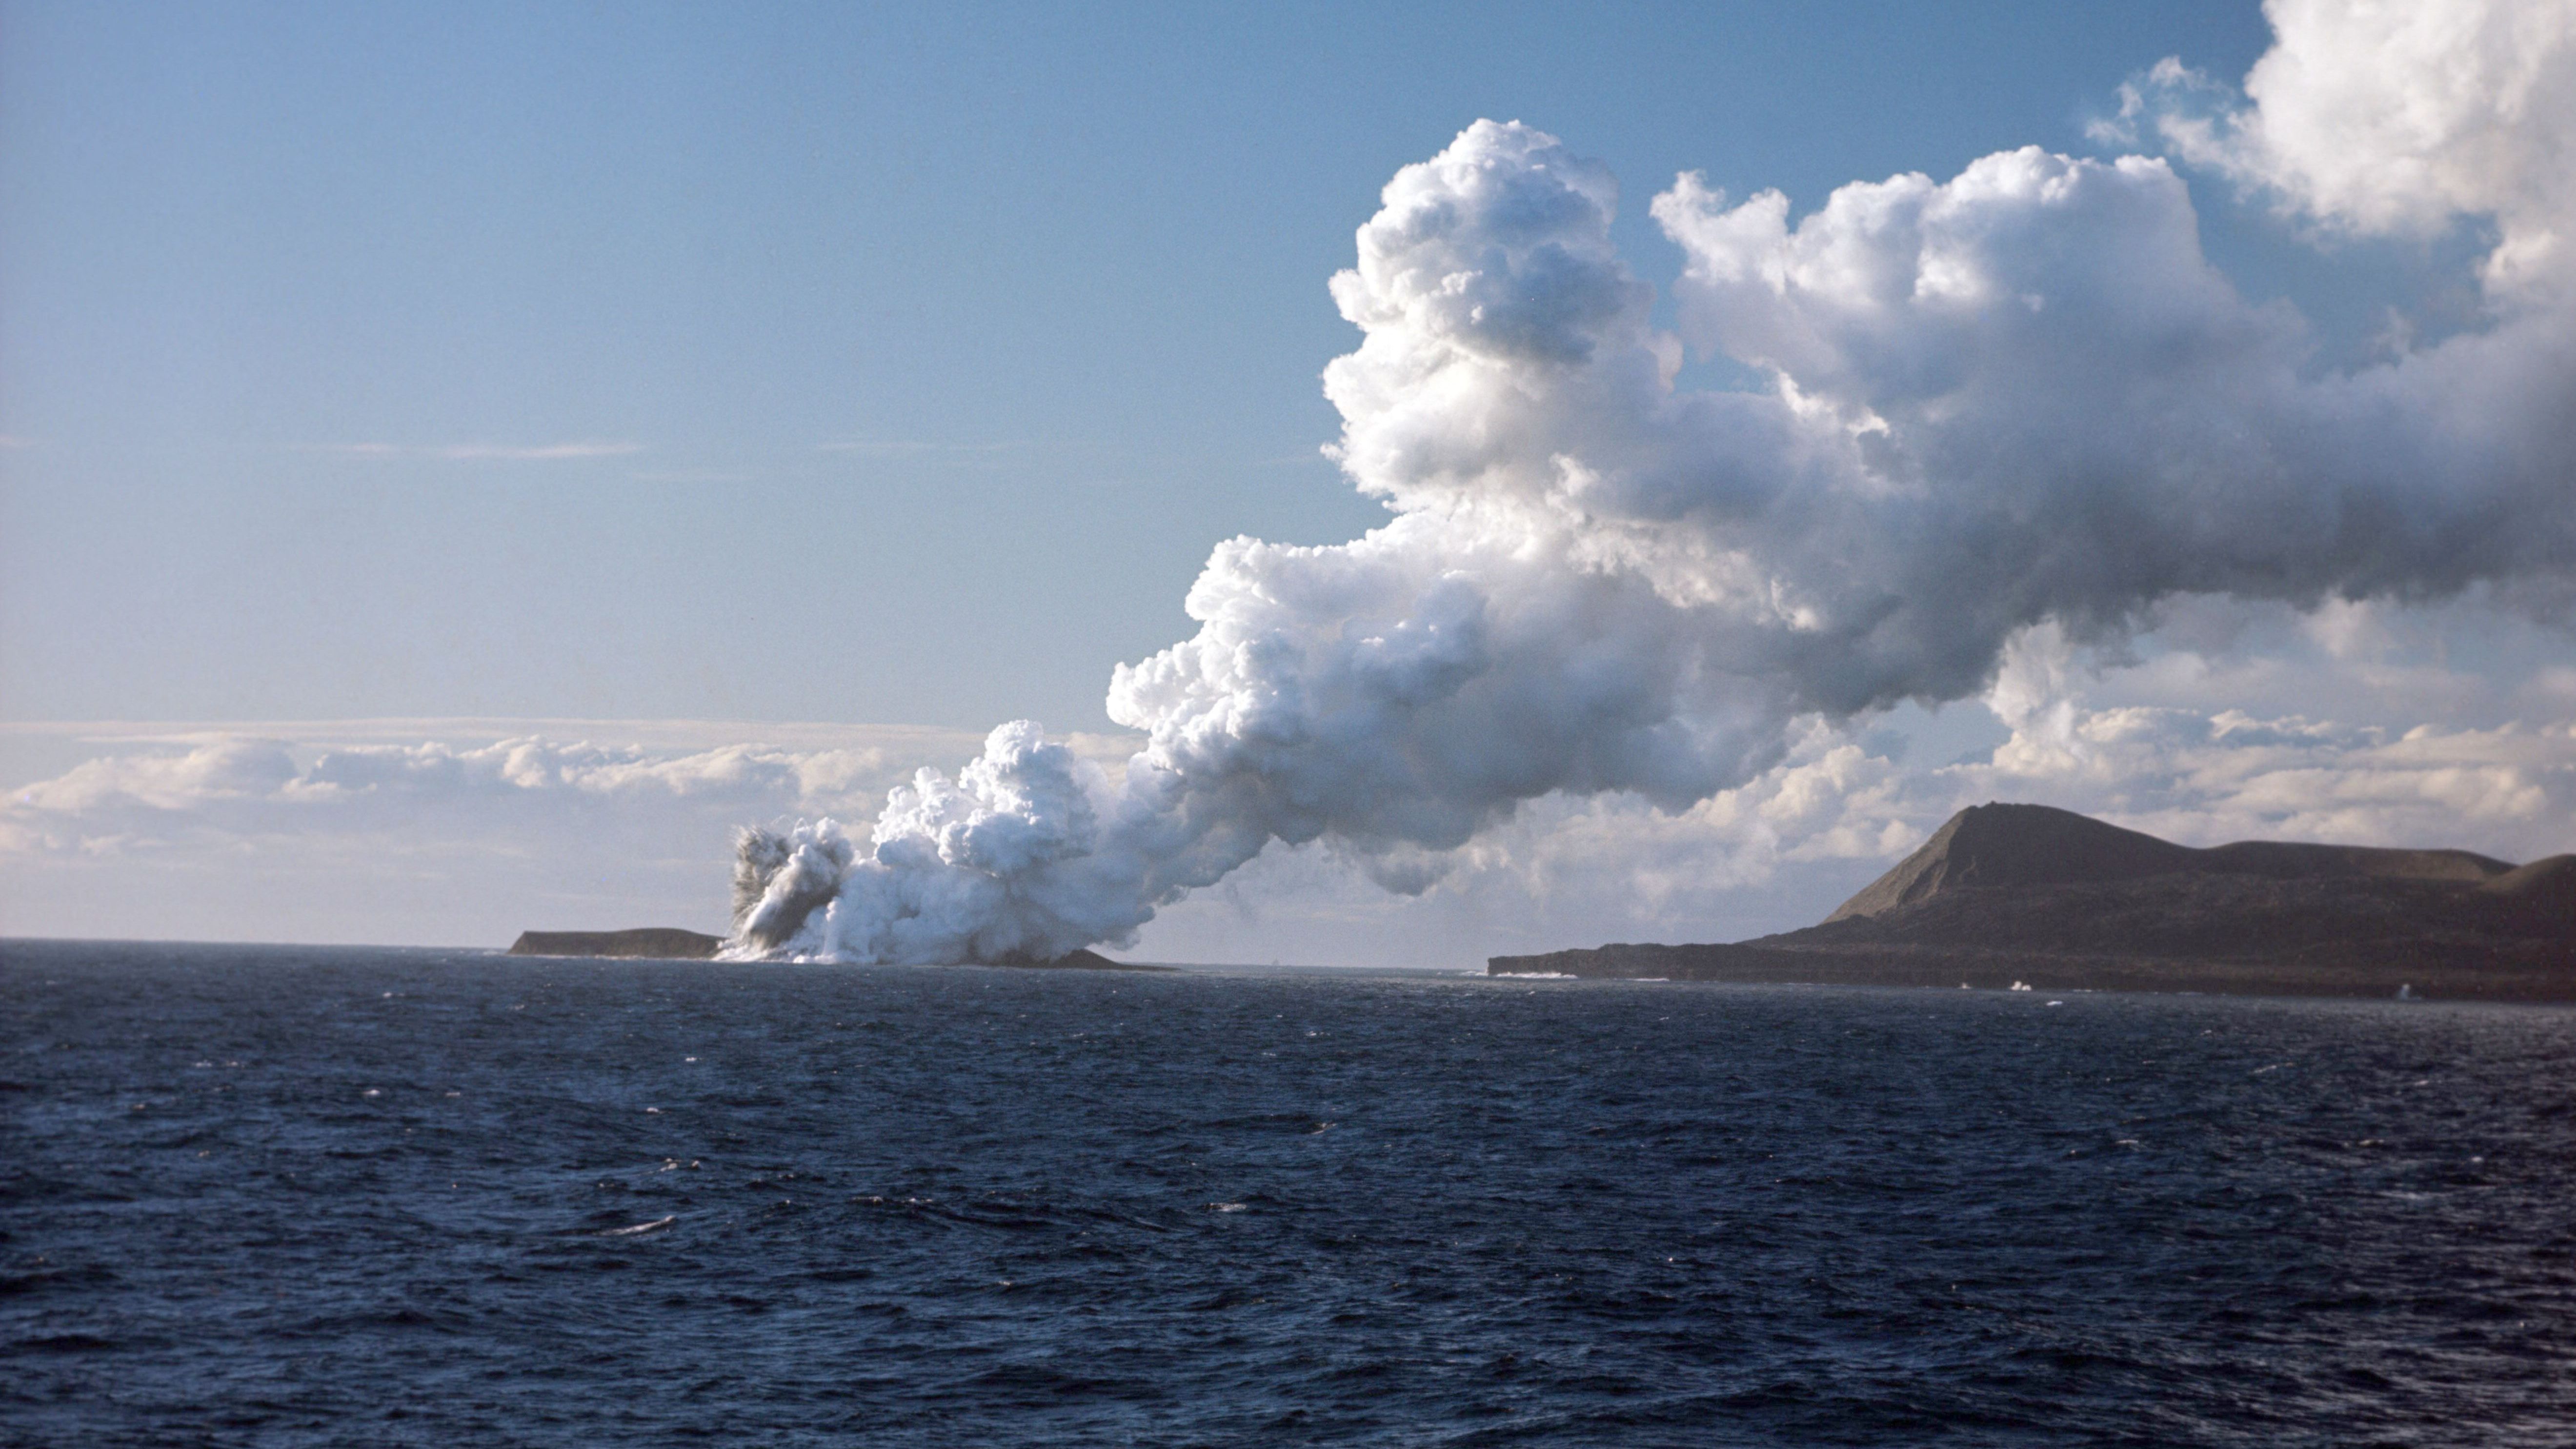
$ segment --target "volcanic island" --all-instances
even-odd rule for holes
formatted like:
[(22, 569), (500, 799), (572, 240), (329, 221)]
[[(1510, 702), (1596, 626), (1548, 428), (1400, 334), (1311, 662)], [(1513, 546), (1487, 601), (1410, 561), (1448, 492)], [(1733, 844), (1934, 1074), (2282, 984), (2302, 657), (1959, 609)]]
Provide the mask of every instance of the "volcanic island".
[(1814, 926), (1733, 944), (1625, 944), (1489, 959), (1488, 974), (2064, 991), (2097, 990), (2293, 996), (2411, 997), (2520, 1002), (2576, 1002), (2576, 855), (2560, 854), (2520, 866), (2465, 851), (2251, 841), (2198, 850), (2052, 807), (1994, 802), (1960, 811), (1915, 852)]

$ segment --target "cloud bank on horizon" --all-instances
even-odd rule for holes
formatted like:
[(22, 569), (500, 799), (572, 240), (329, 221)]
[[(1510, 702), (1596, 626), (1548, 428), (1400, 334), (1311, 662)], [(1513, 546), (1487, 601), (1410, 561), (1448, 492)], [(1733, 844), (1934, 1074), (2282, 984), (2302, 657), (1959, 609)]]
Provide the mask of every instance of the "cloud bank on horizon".
[[(1803, 218), (1776, 192), (1732, 200), (1686, 174), (1648, 207), (1684, 259), (1669, 330), (1610, 240), (1613, 178), (1536, 128), (1483, 121), (1393, 180), (1332, 295), (1365, 340), (1325, 372), (1347, 474), (1395, 515), (1364, 538), (1327, 548), (1226, 541), (1188, 596), (1196, 636), (1115, 674), (1109, 709), (1138, 739), (1115, 751), (1008, 723), (954, 776), (923, 770), (888, 794), (889, 749), (737, 746), (618, 751), (542, 740), (314, 749), (226, 736), (92, 762), (0, 801), (0, 854), (101, 864), (394, 840), (456, 851), (507, 836), (514, 870), (568, 882), (624, 843), (770, 818), (747, 856), (737, 921), (765, 954), (906, 962), (1048, 956), (1091, 943), (1205, 940), (1228, 898), (1304, 899), (1345, 920), (1441, 902), (1526, 946), (1658, 922), (1725, 921), (1727, 895), (1813, 866), (1896, 856), (1955, 807), (1987, 798), (2045, 799), (2201, 844), (2256, 835), (2470, 845), (2519, 857), (2561, 850), (2576, 806), (2576, 681), (2564, 633), (2576, 595), (2576, 262), (2565, 156), (2576, 121), (2576, 4), (2458, 4), (2419, 14), (2276, 2), (2277, 44), (2237, 90), (2169, 61), (2138, 78), (2098, 137), (2158, 154), (2089, 161), (2028, 149), (1981, 158), (1944, 183), (1919, 174), (1848, 185)], [(2246, 302), (2204, 256), (2179, 164), (2293, 216), (2321, 240), (2483, 228), (2478, 326), (2349, 371), (2322, 370), (2294, 311)], [(1907, 762), (1882, 725), (1961, 698), (1983, 700), (2001, 737), (1955, 761)], [(2481, 634), (2523, 641), (2500, 681), (2450, 667), (2447, 641)], [(1759, 391), (1699, 390), (1682, 382), (1692, 354), (1753, 369)], [(860, 819), (882, 799), (864, 843), (823, 818)]]
[[(2564, 610), (2576, 573), (2575, 311), (2565, 156), (2576, 92), (2568, 5), (2491, 3), (2422, 11), (2285, 2), (2242, 107), (2174, 63), (2124, 97), (2123, 120), (2326, 227), (2375, 234), (2482, 219), (2497, 231), (2480, 271), (2489, 324), (2358, 371), (2310, 376), (2304, 327), (2288, 309), (2249, 305), (2202, 255), (2188, 189), (2165, 159), (2084, 160), (2031, 148), (1980, 158), (1947, 183), (1916, 174), (1847, 185), (1796, 224), (1776, 191), (1735, 203), (1686, 174), (1650, 211), (1687, 260), (1671, 335), (1609, 237), (1618, 188), (1606, 170), (1529, 125), (1482, 121), (1392, 181), (1332, 294), (1366, 340), (1325, 372), (1347, 474), (1396, 513), (1388, 525), (1338, 547), (1222, 543), (1187, 599), (1197, 636), (1114, 674), (1109, 713), (1147, 738), (1123, 770), (1105, 773), (1016, 721), (953, 779), (931, 770), (892, 794), (863, 853), (828, 823), (748, 836), (741, 930), (764, 953), (897, 962), (1048, 957), (1095, 943), (1127, 944), (1155, 911), (1283, 843), (1329, 840), (1391, 890), (1424, 890), (1468, 843), (1541, 797), (1624, 795), (1679, 813), (1782, 765), (1809, 723), (1983, 694), (2029, 630), (2096, 645), (2136, 631), (2162, 601), (2199, 594), (2312, 608), (2331, 600), (2442, 600), (2479, 585), (2536, 609)], [(1686, 348), (1762, 370), (1764, 392), (1678, 389)]]

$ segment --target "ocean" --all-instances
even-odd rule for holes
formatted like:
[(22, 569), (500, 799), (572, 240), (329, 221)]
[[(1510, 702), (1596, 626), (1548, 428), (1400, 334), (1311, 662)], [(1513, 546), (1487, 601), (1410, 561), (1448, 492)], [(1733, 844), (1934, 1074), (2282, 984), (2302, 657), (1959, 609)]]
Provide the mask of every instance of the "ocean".
[(1158, 974), (515, 959), (468, 951), (13, 942), (1, 945), (0, 1440), (13, 1445), (1953, 1445), (2576, 1445), (2576, 1012), (2554, 1008), (1198, 970)]

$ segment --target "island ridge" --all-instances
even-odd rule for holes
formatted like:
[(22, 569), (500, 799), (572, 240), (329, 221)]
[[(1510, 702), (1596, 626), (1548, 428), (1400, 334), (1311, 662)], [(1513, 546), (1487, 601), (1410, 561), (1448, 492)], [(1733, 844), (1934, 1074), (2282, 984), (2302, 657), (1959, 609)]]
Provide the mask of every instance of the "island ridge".
[(1488, 973), (1769, 982), (2322, 996), (2410, 996), (2508, 1001), (2576, 1001), (2576, 855), (2559, 854), (2520, 867), (2462, 850), (2417, 850), (2256, 841), (2197, 850), (2048, 806), (1992, 803), (1960, 811), (1915, 852), (1813, 927), (1731, 944), (1629, 944), (1489, 959)]

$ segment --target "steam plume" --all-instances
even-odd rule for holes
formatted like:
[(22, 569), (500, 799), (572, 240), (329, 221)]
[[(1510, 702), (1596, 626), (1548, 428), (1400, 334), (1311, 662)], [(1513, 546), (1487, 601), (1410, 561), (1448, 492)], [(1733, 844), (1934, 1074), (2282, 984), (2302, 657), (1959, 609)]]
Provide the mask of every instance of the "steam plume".
[[(1452, 849), (1538, 795), (1625, 791), (1677, 810), (1778, 761), (1799, 721), (1981, 692), (2016, 634), (2050, 620), (2076, 638), (2115, 638), (2163, 597), (2212, 592), (2312, 606), (2332, 597), (2440, 598), (2482, 581), (2546, 590), (2576, 583), (2576, 313), (2561, 236), (2576, 217), (2554, 168), (2576, 99), (2567, 5), (2466, 7), (2479, 24), (2438, 26), (2288, 3), (2247, 111), (2170, 62), (2129, 93), (2121, 124), (2153, 123), (2175, 148), (2337, 228), (2383, 231), (2466, 215), (2496, 222), (2484, 327), (2356, 372), (2313, 376), (2296, 314), (2248, 304), (2202, 256), (2187, 188), (2162, 159), (2081, 160), (2030, 149), (1984, 157), (1946, 183), (1916, 174), (1847, 186), (1794, 226), (1778, 192), (1734, 202), (1686, 174), (1650, 210), (1685, 257), (1675, 336), (1652, 326), (1651, 295), (1611, 247), (1612, 177), (1536, 129), (1483, 121), (1393, 180), (1332, 295), (1365, 340), (1324, 374), (1345, 429), (1334, 456), (1395, 518), (1348, 545), (1294, 548), (1242, 537), (1219, 545), (1186, 601), (1198, 634), (1113, 676), (1109, 713), (1149, 738), (1121, 772), (1092, 767), (1024, 721), (1002, 726), (954, 780), (929, 769), (892, 794), (864, 853), (830, 823), (744, 837), (736, 900), (741, 950), (900, 962), (1048, 958), (1094, 942), (1126, 943), (1159, 906), (1242, 865), (1269, 842), (1330, 838), (1391, 889), (1424, 889)], [(2431, 77), (2495, 59), (2497, 25), (2514, 37), (2515, 104), (2443, 111), (2437, 126), (2355, 130), (2384, 168), (2315, 145), (2318, 113), (2406, 100)], [(1676, 388), (1686, 347), (1760, 368), (1772, 384), (1758, 393)]]

